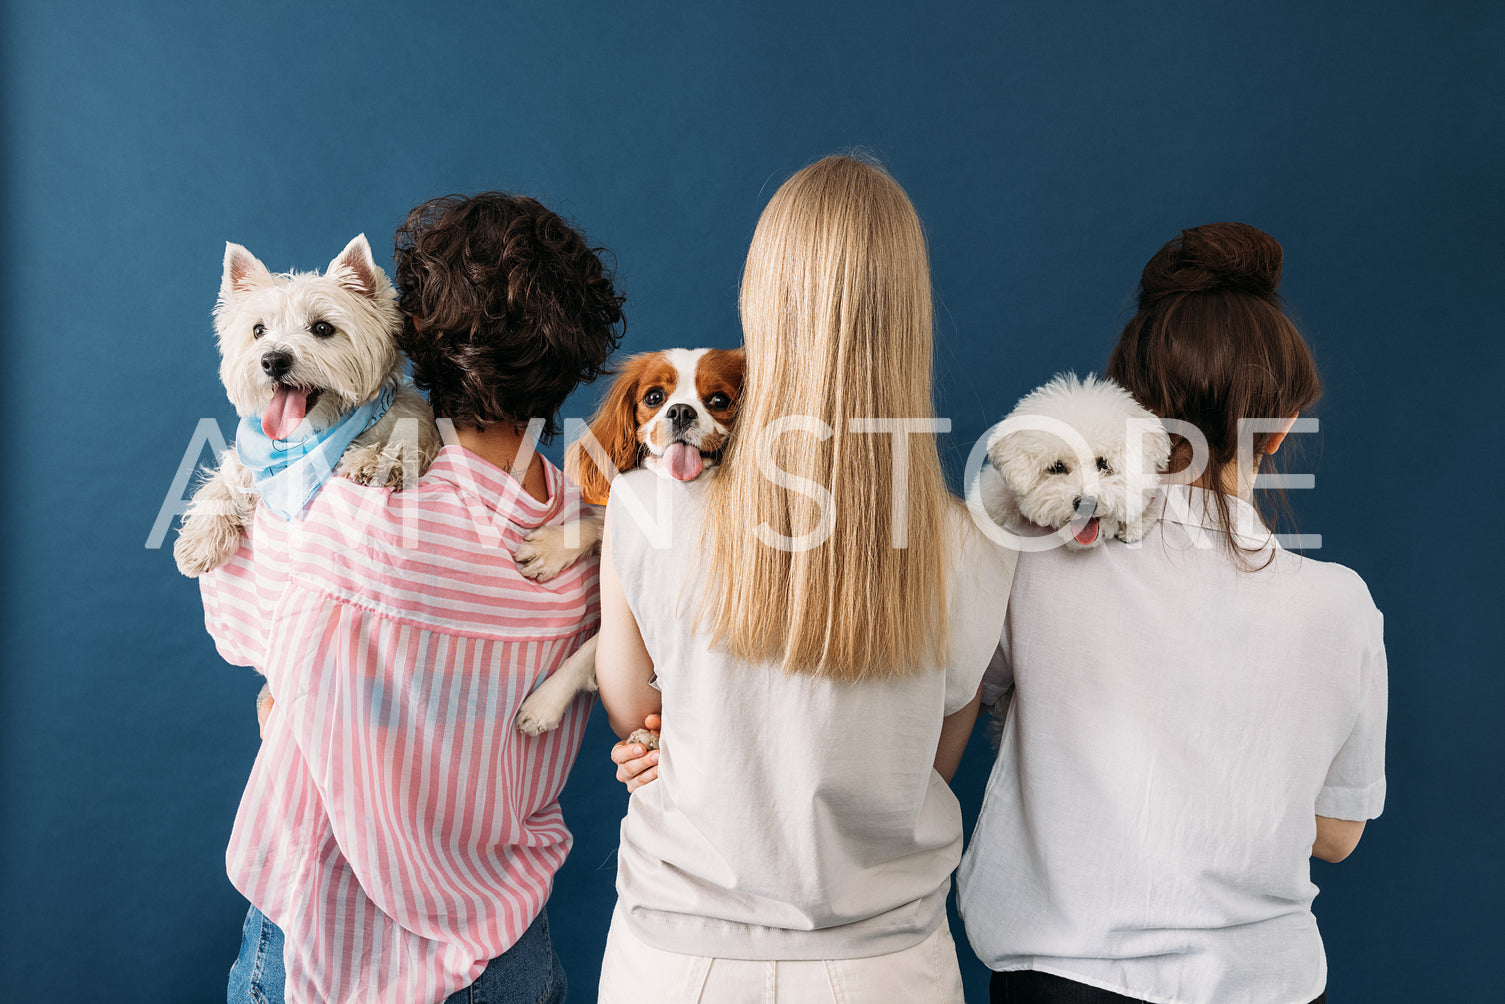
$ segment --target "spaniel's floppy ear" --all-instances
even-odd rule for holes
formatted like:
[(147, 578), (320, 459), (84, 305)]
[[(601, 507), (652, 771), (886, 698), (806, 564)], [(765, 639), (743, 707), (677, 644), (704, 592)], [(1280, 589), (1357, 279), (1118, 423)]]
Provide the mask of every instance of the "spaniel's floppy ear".
[(746, 354), (745, 347), (738, 347), (733, 349), (723, 350), (715, 350), (721, 357), (726, 359), (728, 363), (728, 370), (735, 374), (736, 382), (740, 385), (745, 375), (746, 361)]
[(1044, 470), (1052, 463), (1061, 449), (1061, 443), (1050, 435), (1028, 428), (1016, 428), (995, 436), (988, 446), (989, 458), (1011, 492), (1017, 496), (1025, 496), (1034, 490), (1042, 479)]
[(605, 452), (616, 470), (603, 472), (587, 450), (583, 439), (571, 445), (566, 454), (566, 474), (579, 485), (586, 501), (596, 504), (605, 504), (611, 479), (618, 473), (637, 466), (642, 445), (639, 439), (636, 416), (638, 391), (642, 372), (646, 364), (655, 354), (649, 353), (630, 357), (624, 363), (606, 398), (591, 419), (587, 432)]
[(1168, 466), (1172, 448), (1170, 436), (1156, 416), (1145, 410), (1144, 424), (1138, 427), (1143, 436), (1142, 443), (1147, 470), (1142, 473), (1152, 481), (1158, 480), (1157, 476)]
[(745, 382), (746, 362), (746, 355), (744, 346), (727, 350), (719, 349), (711, 349), (708, 354), (716, 361), (722, 374), (737, 390), (737, 396), (740, 400), (740, 392)]

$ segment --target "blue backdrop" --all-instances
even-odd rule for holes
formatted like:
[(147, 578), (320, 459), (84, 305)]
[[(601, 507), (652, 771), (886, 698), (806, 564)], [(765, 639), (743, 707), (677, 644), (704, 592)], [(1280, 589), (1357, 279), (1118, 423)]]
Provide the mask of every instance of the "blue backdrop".
[[(1236, 218), (1270, 230), (1287, 249), (1285, 292), (1314, 347), (1328, 387), (1299, 469), (1315, 470), (1317, 489), (1293, 495), (1302, 530), (1323, 535), (1321, 556), (1359, 569), (1385, 614), (1392, 680), (1389, 805), (1348, 863), (1314, 866), (1335, 1002), (1476, 999), (1494, 985), (1502, 934), (1500, 668), (1498, 389), (1502, 256), (1502, 8), (1496, 3), (943, 3), (585, 4), (264, 3), (6, 3), (3, 18), (5, 392), (0, 408), (12, 441), (3, 507), (6, 633), (0, 687), (0, 996), (12, 1000), (89, 996), (158, 1003), (220, 1000), (245, 906), (224, 877), (222, 851), (257, 742), (251, 673), (223, 665), (203, 631), (197, 591), (147, 539), (199, 418), (231, 431), (209, 320), (225, 240), (243, 243), (275, 269), (322, 267), (356, 232), (368, 233), (382, 260), (405, 209), (429, 195), (497, 187), (535, 194), (617, 252), (631, 322), (624, 350), (737, 342), (736, 281), (756, 217), (777, 184), (810, 159), (857, 145), (877, 153), (913, 196), (931, 237), (938, 308), (938, 404), (956, 423), (946, 448), (953, 466), (1020, 393), (1059, 370), (1101, 368), (1144, 260), (1183, 226)], [(605, 758), (610, 739), (598, 712), (564, 803), (578, 840), (549, 908), (576, 1000), (591, 1000), (613, 894), (615, 831), (626, 802)], [(955, 786), (974, 816), (990, 756), (976, 740)], [(985, 974), (963, 946), (970, 999), (984, 1000)], [(586, 388), (567, 413), (588, 414), (601, 388)]]

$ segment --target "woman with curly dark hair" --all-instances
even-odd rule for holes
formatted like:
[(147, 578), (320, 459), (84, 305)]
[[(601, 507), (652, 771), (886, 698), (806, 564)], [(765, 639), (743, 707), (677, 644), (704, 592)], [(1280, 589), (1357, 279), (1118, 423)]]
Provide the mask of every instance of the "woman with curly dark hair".
[(528, 197), (488, 194), (434, 199), (414, 209), (396, 235), (396, 276), (406, 323), (401, 343), (439, 419), (453, 424), (453, 434), (419, 483), (399, 493), (333, 478), (297, 523), (255, 532), (233, 561), (203, 579), (207, 625), (228, 660), (260, 668), (278, 693), (226, 855), (230, 879), (252, 902), (228, 1000), (434, 1003), (450, 999), (563, 1001), (566, 980), (550, 944), (544, 902), (572, 841), (557, 801), (581, 740), (590, 703), (576, 702), (557, 730), (531, 738), (511, 726), (524, 696), (597, 629), (596, 560), (582, 560), (543, 587), (521, 576), (511, 555), (520, 538), (546, 522), (580, 518), (579, 492), (534, 448), (536, 436), (556, 434), (558, 409), (574, 387), (599, 375), (620, 337), (622, 300), (597, 250), (558, 216)]
[(556, 413), (576, 386), (599, 377), (618, 341), (622, 300), (597, 252), (564, 220), (531, 198), (486, 192), (472, 198), (450, 196), (434, 199), (414, 208), (396, 234), (396, 280), (406, 324), (399, 344), (412, 362), (415, 384), (427, 393), (436, 416), (452, 419), (457, 427), (483, 429), (499, 424), (524, 427), (530, 419), (543, 418), (546, 439), (558, 435)]

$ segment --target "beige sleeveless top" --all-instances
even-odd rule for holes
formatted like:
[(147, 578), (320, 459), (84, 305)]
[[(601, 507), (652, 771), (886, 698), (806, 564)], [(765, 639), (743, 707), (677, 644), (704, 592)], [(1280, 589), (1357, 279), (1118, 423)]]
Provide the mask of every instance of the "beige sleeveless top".
[[(703, 578), (697, 551), (704, 510), (704, 483), (678, 484), (638, 470), (615, 480), (608, 509), (613, 562), (654, 665), (664, 702), (659, 779), (633, 793), (622, 827), (617, 887), (624, 914), (635, 934), (654, 947), (677, 953), (740, 959), (811, 959), (867, 957), (912, 948), (945, 922), (945, 897), (963, 845), (958, 801), (932, 765), (943, 719), (971, 700), (999, 641), (1016, 555), (988, 542), (957, 507), (949, 589), (949, 660), (900, 679), (848, 684), (741, 661), (709, 648), (705, 636), (691, 630)], [(769, 597), (767, 616), (781, 616), (780, 598)]]

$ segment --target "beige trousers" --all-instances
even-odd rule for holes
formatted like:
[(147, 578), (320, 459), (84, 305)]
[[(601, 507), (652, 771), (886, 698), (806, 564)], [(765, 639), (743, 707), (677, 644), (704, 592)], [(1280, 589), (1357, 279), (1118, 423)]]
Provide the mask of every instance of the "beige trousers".
[(962, 1004), (963, 992), (955, 945), (946, 924), (915, 947), (891, 954), (866, 958), (813, 961), (771, 961), (724, 959), (663, 952), (644, 943), (630, 930), (619, 906), (613, 915), (602, 964), (598, 1004), (862, 1004)]

